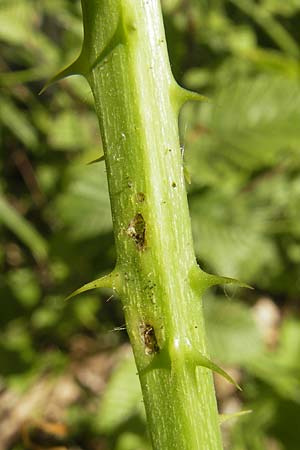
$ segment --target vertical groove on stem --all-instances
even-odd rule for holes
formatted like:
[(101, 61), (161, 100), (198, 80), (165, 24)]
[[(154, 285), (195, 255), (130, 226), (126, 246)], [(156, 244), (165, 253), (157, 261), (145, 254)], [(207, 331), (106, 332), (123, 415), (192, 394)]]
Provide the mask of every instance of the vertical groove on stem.
[(191, 285), (189, 273), (197, 267), (193, 247), (178, 133), (178, 105), (186, 100), (183, 90), (176, 83), (171, 73), (159, 0), (82, 0), (84, 23), (84, 42), (81, 55), (74, 67), (85, 75), (90, 84), (93, 93), (103, 141), (110, 196), (117, 256), (118, 284), (129, 336), (132, 344), (142, 389), (153, 448), (159, 450), (218, 450), (222, 449), (212, 374), (208, 369), (197, 367), (196, 352), (207, 354), (201, 301), (197, 290)]

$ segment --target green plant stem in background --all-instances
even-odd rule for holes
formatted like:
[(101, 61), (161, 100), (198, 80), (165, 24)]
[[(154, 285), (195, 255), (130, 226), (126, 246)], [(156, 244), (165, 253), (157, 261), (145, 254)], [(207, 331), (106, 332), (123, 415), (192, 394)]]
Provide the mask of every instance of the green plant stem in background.
[(111, 275), (87, 285), (78, 291), (104, 286), (113, 287), (121, 297), (127, 329), (132, 345), (143, 394), (150, 435), (154, 449), (169, 450), (217, 450), (222, 448), (215, 395), (211, 368), (230, 378), (207, 358), (204, 325), (200, 295), (209, 285), (219, 283), (220, 279), (204, 273), (198, 268), (194, 254), (178, 132), (178, 114), (181, 107), (188, 99), (201, 100), (201, 96), (183, 89), (177, 85), (171, 73), (159, 0), (82, 0), (84, 27), (84, 41), (82, 51), (77, 61), (54, 78), (57, 79), (75, 73), (84, 74), (90, 85), (93, 93), (103, 141), (117, 255), (116, 268)]

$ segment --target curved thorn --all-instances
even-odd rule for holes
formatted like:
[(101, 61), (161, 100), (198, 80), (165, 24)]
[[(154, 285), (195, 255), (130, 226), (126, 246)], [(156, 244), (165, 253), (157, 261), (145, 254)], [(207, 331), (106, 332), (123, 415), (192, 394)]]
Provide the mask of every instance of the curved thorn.
[(216, 275), (207, 273), (203, 271), (203, 278), (206, 282), (209, 288), (210, 287), (216, 285), (233, 284), (243, 288), (254, 289), (253, 287), (237, 279), (221, 276)]
[(243, 410), (245, 411), (240, 411), (235, 413), (221, 414), (219, 414), (219, 424), (221, 425), (225, 422), (232, 419), (241, 417), (241, 416), (249, 414), (253, 412), (252, 410)]
[(59, 72), (48, 80), (39, 93), (39, 95), (43, 94), (49, 86), (58, 81), (63, 79), (64, 78), (74, 75), (84, 75), (85, 71), (85, 64), (83, 54), (82, 52), (79, 57), (72, 63), (68, 66)]
[(87, 291), (98, 288), (110, 288), (115, 290), (116, 291), (118, 290), (119, 282), (119, 273), (114, 271), (109, 274), (93, 281), (85, 284), (73, 292), (68, 296), (67, 296), (65, 300), (68, 300), (75, 296)]
[(89, 165), (99, 162), (105, 161), (105, 156), (104, 154), (99, 157), (87, 163), (87, 165)]
[(254, 289), (253, 287), (239, 280), (233, 278), (220, 276), (212, 274), (207, 273), (198, 267), (193, 267), (190, 271), (189, 275), (190, 281), (191, 286), (202, 294), (207, 289), (212, 286), (219, 285), (229, 284), (233, 284), (239, 287), (243, 288)]
[(181, 88), (182, 96), (184, 103), (189, 101), (193, 101), (202, 102), (211, 103), (211, 101), (209, 98), (194, 91), (186, 90), (188, 89)]
[(171, 85), (170, 90), (171, 100), (176, 111), (177, 112), (179, 112), (182, 107), (185, 103), (189, 101), (206, 102), (211, 102), (211, 100), (207, 97), (200, 94), (196, 92), (188, 90), (178, 85), (176, 81), (174, 81)]
[(217, 373), (222, 376), (228, 381), (234, 385), (237, 389), (241, 391), (242, 390), (241, 388), (235, 380), (224, 370), (208, 358), (199, 352), (195, 352), (194, 361), (197, 366), (199, 366), (207, 368)]
[(183, 168), (184, 177), (187, 184), (188, 182), (189, 186), (192, 182), (190, 173), (188, 168), (184, 163)]

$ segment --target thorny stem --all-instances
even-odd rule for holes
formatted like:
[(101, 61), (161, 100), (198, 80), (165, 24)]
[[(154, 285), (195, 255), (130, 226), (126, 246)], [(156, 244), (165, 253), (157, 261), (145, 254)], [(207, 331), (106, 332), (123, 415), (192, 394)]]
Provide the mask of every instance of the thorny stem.
[(128, 332), (132, 345), (141, 384), (153, 450), (218, 450), (222, 448), (216, 402), (211, 369), (222, 371), (207, 358), (206, 342), (200, 294), (210, 285), (227, 280), (205, 274), (197, 266), (194, 253), (178, 133), (178, 114), (181, 107), (187, 100), (202, 100), (200, 95), (183, 89), (177, 85), (171, 73), (159, 0), (82, 0), (84, 28), (84, 43), (78, 60), (54, 78), (53, 80), (79, 72), (87, 78), (93, 93), (102, 136), (109, 188), (117, 256), (116, 268), (111, 275), (86, 285), (76, 293), (95, 287), (110, 286), (117, 290), (122, 302)]

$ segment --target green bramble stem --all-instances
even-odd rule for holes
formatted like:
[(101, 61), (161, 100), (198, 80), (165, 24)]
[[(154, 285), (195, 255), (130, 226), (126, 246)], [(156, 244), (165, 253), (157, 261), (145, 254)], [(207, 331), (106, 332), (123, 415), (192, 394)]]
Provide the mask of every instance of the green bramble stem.
[(111, 286), (118, 292), (122, 302), (128, 332), (133, 349), (142, 389), (151, 440), (154, 450), (222, 450), (217, 408), (211, 369), (221, 373), (231, 381), (228, 375), (208, 359), (200, 294), (210, 285), (234, 281), (203, 273), (197, 266), (193, 246), (178, 133), (178, 114), (181, 107), (187, 100), (203, 100), (201, 95), (179, 88), (173, 77), (170, 68), (159, 0), (82, 0), (84, 27), (84, 43), (78, 60), (50, 81), (76, 73), (84, 74), (90, 85), (93, 93), (102, 136), (109, 188), (117, 256), (116, 268), (112, 274), (81, 287), (75, 294), (97, 287)]

